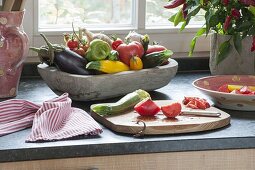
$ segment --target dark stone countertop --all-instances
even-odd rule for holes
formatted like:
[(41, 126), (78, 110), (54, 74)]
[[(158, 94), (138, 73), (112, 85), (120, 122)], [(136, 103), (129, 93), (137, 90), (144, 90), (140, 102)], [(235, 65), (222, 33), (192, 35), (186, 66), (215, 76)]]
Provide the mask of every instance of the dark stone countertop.
[[(238, 111), (224, 110), (231, 115), (231, 125), (220, 129), (202, 132), (173, 135), (146, 136), (143, 138), (135, 138), (130, 135), (116, 133), (103, 127), (103, 133), (97, 137), (84, 139), (77, 139), (61, 141), (40, 143), (25, 143), (25, 140), (31, 130), (30, 128), (15, 133), (0, 137), (0, 162), (6, 162), (32, 160), (63, 158), (69, 158), (93, 156), (121, 155), (125, 154), (148, 153), (183, 151), (219, 150), (226, 149), (242, 149), (255, 148), (255, 113), (251, 112), (242, 112)], [(178, 73), (176, 77), (166, 86), (150, 93), (153, 100), (157, 100), (172, 99), (179, 100), (183, 99), (183, 96), (197, 96), (206, 97), (194, 88), (191, 84), (195, 79), (209, 75), (209, 73)], [(19, 93), (16, 98), (29, 100), (34, 102), (41, 103), (56, 96), (41, 79), (22, 79), (20, 84)], [(97, 102), (73, 102), (73, 107), (79, 107), (89, 112), (89, 106)], [(111, 102), (116, 101), (120, 98), (110, 99), (111, 100), (97, 101), (98, 102)]]

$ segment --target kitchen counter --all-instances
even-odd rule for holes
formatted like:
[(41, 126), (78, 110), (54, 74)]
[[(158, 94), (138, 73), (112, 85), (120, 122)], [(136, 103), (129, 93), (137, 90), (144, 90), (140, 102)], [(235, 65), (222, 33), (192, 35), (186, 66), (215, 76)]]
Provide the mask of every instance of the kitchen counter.
[[(173, 135), (168, 135), (146, 136), (142, 138), (135, 138), (131, 135), (122, 134), (116, 133), (103, 127), (103, 133), (98, 137), (67, 140), (61, 141), (38, 143), (25, 143), (25, 140), (31, 130), (30, 128), (15, 133), (0, 137), (0, 162), (11, 162), (33, 160), (39, 160), (61, 158), (72, 158), (81, 157), (104, 156), (123, 155), (134, 154), (164, 153), (169, 152), (217, 150), (240, 149), (255, 149), (255, 112), (246, 112), (227, 110), (223, 110), (231, 115), (231, 124), (225, 127), (215, 130), (193, 133)], [(205, 97), (204, 95), (194, 88), (191, 84), (195, 79), (209, 75), (209, 73), (178, 73), (176, 77), (166, 86), (157, 90), (150, 92), (153, 100), (162, 100), (167, 99), (182, 100), (184, 96), (196, 96)], [(20, 84), (18, 96), (16, 98), (29, 100), (37, 103), (41, 103), (56, 96), (43, 81), (44, 80), (34, 78), (32, 79), (22, 79)], [(73, 102), (73, 106), (89, 111), (89, 106), (97, 102)], [(107, 100), (99, 102), (110, 102), (117, 101), (119, 98)]]

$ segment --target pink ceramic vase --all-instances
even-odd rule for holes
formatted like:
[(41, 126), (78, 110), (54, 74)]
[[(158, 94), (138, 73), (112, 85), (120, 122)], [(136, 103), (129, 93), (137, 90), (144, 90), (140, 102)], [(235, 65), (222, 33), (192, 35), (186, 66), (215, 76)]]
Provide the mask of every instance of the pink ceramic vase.
[(28, 53), (28, 49), (29, 47), (28, 42), (28, 38), (26, 34), (23, 30), (22, 24), (24, 13), (24, 11), (19, 11), (15, 12), (0, 12), (0, 98), (8, 98), (17, 96), (18, 87), (24, 61)]

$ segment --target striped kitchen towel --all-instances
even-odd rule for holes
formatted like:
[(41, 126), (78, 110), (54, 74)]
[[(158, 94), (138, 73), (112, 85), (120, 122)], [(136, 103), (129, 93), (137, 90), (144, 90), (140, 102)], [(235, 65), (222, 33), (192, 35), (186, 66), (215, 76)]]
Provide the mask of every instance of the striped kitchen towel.
[(32, 126), (32, 131), (26, 140), (26, 142), (45, 141), (49, 141), (65, 139), (77, 136), (97, 135), (101, 133), (102, 129), (98, 123), (86, 112), (80, 109), (71, 107), (71, 100), (66, 93), (61, 96), (51, 100), (44, 102), (42, 106), (23, 100), (8, 100), (4, 102), (0, 102), (0, 136), (24, 129)]

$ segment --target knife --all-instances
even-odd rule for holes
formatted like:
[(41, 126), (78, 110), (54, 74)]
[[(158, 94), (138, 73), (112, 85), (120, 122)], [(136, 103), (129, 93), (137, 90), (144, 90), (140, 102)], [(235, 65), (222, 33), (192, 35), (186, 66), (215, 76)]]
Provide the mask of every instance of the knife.
[(182, 110), (181, 114), (179, 115), (186, 115), (197, 116), (212, 117), (220, 117), (221, 115), (221, 113), (217, 111), (205, 110), (193, 110), (185, 109), (187, 110)]

